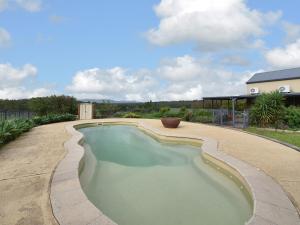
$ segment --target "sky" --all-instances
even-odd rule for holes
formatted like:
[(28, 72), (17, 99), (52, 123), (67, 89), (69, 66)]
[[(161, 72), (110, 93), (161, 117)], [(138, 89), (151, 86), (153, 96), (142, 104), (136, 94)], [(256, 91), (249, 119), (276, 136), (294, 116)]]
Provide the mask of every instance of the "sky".
[(0, 99), (17, 99), (62, 94), (74, 96), (79, 99), (104, 99), (137, 101), (194, 100), (207, 96), (216, 96), (244, 94), (246, 90), (245, 83), (254, 73), (258, 72), (296, 67), (300, 66), (300, 16), (299, 12), (300, 1), (296, 0), (221, 0), (145, 0), (141, 1), (131, 0), (124, 1), (109, 0), (68, 1), (54, 0), (0, 0)]

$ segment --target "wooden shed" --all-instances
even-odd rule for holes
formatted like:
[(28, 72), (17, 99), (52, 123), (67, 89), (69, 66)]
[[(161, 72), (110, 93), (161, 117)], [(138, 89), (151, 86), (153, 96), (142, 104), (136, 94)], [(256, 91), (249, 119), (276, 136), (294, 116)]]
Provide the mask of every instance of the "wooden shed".
[(94, 104), (90, 103), (80, 103), (78, 107), (78, 111), (79, 119), (81, 120), (85, 120), (94, 119), (95, 111), (95, 109)]

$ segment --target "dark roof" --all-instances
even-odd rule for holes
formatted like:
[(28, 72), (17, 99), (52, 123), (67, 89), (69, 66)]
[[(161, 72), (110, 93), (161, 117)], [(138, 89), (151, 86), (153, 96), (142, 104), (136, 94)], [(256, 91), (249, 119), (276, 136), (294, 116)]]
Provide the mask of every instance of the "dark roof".
[(232, 96), (217, 96), (207, 97), (203, 97), (203, 100), (227, 100), (238, 99), (242, 99), (255, 98), (259, 95), (236, 95)]
[[(207, 97), (203, 97), (203, 100), (224, 100), (241, 99), (250, 99), (258, 97), (261, 94), (257, 94), (253, 95), (243, 95), (227, 96), (221, 96)], [(296, 92), (298, 93), (283, 93), (281, 94), (285, 97), (300, 97), (300, 92)]]
[(274, 81), (287, 80), (296, 79), (300, 79), (300, 67), (297, 68), (280, 70), (276, 71), (265, 72), (259, 73), (254, 74), (247, 82), (247, 84), (265, 82)]

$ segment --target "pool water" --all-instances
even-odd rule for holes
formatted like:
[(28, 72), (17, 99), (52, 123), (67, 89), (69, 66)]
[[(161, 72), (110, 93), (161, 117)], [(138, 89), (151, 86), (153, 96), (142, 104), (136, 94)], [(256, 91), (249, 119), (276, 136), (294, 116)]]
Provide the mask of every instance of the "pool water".
[(84, 134), (84, 142), (85, 154), (83, 159), (84, 165), (80, 172), (80, 181), (83, 189), (90, 201), (106, 215), (119, 225), (242, 225), (251, 217), (252, 209), (251, 201), (234, 181), (206, 163), (200, 158), (201, 148), (189, 145), (173, 144), (160, 142), (133, 126), (119, 125), (106, 125), (102, 126), (82, 128), (78, 130)]

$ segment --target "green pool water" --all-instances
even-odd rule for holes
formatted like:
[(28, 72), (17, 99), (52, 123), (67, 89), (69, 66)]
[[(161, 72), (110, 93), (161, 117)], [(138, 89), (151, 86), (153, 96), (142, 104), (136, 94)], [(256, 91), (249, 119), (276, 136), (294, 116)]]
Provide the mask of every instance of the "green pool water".
[(201, 149), (188, 145), (173, 144), (160, 142), (133, 126), (117, 125), (108, 125), (78, 129), (83, 133), (85, 153), (83, 160), (83, 166), (80, 172), (80, 181), (83, 189), (90, 201), (106, 215), (119, 225), (242, 225), (251, 217), (252, 209), (251, 202), (247, 196), (235, 182), (216, 169), (205, 163), (200, 156)]

